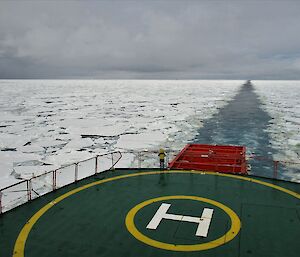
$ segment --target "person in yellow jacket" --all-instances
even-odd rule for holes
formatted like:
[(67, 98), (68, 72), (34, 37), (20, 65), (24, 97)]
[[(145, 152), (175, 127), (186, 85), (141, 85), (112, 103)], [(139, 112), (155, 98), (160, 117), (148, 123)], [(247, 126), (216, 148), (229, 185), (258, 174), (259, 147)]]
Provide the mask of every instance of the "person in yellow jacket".
[(165, 157), (166, 155), (164, 149), (161, 148), (159, 151), (159, 154), (158, 154), (160, 161), (160, 169), (163, 170), (165, 166)]

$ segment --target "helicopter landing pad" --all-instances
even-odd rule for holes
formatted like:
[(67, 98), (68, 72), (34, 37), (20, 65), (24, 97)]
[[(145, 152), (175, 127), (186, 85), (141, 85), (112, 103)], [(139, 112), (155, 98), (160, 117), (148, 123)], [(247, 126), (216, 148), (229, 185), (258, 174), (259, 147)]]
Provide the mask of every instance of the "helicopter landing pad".
[(91, 257), (138, 256), (235, 256), (279, 256), (298, 256), (300, 249), (296, 239), (300, 238), (300, 202), (299, 185), (295, 184), (235, 175), (195, 171), (129, 171), (120, 170), (103, 174), (84, 180), (42, 197), (9, 212), (0, 217), (1, 240), (0, 256), (29, 257), (78, 257), (87, 256)]

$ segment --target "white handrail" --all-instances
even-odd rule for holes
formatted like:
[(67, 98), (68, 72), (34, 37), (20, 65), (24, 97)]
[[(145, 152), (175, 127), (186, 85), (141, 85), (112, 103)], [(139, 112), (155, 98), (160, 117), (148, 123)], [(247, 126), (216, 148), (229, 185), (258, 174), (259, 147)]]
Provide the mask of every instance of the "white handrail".
[[(49, 171), (29, 179), (23, 180), (7, 187), (0, 189), (0, 214), (1, 214), (16, 207), (50, 192), (62, 187), (107, 170), (111, 170), (119, 161), (122, 157), (122, 153), (119, 151), (109, 153), (100, 155), (75, 163), (61, 167), (55, 170)], [(86, 169), (80, 167), (80, 165), (89, 164), (90, 160), (92, 164), (87, 166)], [(107, 157), (110, 164), (105, 165), (105, 161), (107, 164)], [(103, 169), (99, 169), (102, 164)], [(69, 179), (70, 174), (73, 179)]]

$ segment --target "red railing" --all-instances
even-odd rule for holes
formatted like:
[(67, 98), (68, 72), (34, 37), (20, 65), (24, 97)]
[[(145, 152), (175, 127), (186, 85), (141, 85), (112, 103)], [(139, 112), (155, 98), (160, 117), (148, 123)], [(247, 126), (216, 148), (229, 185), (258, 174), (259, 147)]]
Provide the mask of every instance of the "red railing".
[[(133, 168), (137, 169), (150, 168), (159, 168), (160, 164), (158, 154), (158, 150), (145, 150), (137, 151), (133, 150), (131, 151), (122, 151), (122, 158), (125, 162), (124, 163), (120, 162), (117, 167), (122, 168)], [(167, 168), (168, 164), (180, 151), (181, 150), (165, 149), (165, 167)]]
[[(23, 180), (13, 185), (0, 189), (0, 214), (38, 197), (53, 191), (62, 187), (106, 170), (109, 170), (116, 166), (122, 156), (125, 157), (124, 163), (120, 162), (117, 167), (128, 168), (159, 168), (159, 162), (158, 151), (146, 150), (142, 151), (137, 151), (115, 152), (94, 157), (89, 159), (65, 166), (55, 170), (34, 177), (28, 180)], [(252, 155), (247, 157), (247, 163), (252, 165), (252, 171), (248, 170), (249, 174), (261, 177), (280, 179), (297, 182), (299, 183), (300, 179), (299, 176), (299, 181), (295, 181), (292, 176), (285, 178), (283, 176), (286, 171), (293, 171), (295, 176), (300, 175), (300, 163), (294, 162), (274, 160), (272, 158)], [(170, 160), (177, 156), (180, 150), (173, 150), (167, 149), (165, 162), (166, 168)], [(267, 171), (262, 173), (263, 169), (255, 167), (256, 163), (260, 167), (265, 166)]]
[(247, 174), (246, 159), (246, 148), (242, 146), (216, 145), (194, 144), (188, 144), (176, 157), (169, 165), (169, 169), (187, 169), (209, 171), (221, 172), (226, 173), (232, 173)]
[[(267, 172), (263, 175), (268, 178), (279, 179), (281, 179), (290, 181), (294, 181), (293, 180), (293, 178), (289, 179), (284, 179), (284, 174), (288, 172), (288, 171), (292, 172), (295, 176), (300, 176), (300, 162), (287, 161), (279, 160), (275, 160), (270, 157), (261, 156), (255, 155), (249, 155), (251, 156), (247, 156), (247, 161), (248, 163), (253, 165), (258, 164), (258, 166), (264, 167), (266, 171), (267, 169), (265, 168), (269, 168)], [(258, 176), (260, 176), (259, 171), (257, 171), (253, 169), (251, 173), (249, 174), (254, 174)], [(291, 173), (290, 176), (292, 175)]]
[[(295, 162), (278, 160), (274, 160), (270, 157), (261, 156), (253, 155), (246, 155), (246, 163), (243, 163), (243, 165), (249, 164), (246, 168), (249, 175), (254, 175), (258, 177), (263, 177), (275, 179), (279, 179), (287, 181), (300, 182), (300, 162)], [(117, 167), (124, 168), (159, 168), (159, 163), (158, 150), (145, 150), (141, 151), (126, 151), (122, 152), (123, 158), (122, 157), (123, 162), (118, 163)], [(174, 161), (176, 157), (180, 155), (181, 150), (170, 149), (166, 149), (165, 167), (167, 167), (169, 162)], [(213, 167), (217, 172), (220, 172), (218, 165), (215, 163)], [(289, 176), (284, 176), (285, 172), (290, 172)], [(212, 168), (211, 166), (207, 168)], [(252, 165), (252, 170), (250, 168)]]
[(111, 153), (100, 155), (75, 163), (65, 166), (59, 168), (31, 178), (27, 180), (23, 180), (19, 182), (1, 189), (0, 190), (0, 214), (48, 193), (65, 186), (80, 180), (113, 168), (118, 162), (122, 156), (121, 152), (117, 151)]

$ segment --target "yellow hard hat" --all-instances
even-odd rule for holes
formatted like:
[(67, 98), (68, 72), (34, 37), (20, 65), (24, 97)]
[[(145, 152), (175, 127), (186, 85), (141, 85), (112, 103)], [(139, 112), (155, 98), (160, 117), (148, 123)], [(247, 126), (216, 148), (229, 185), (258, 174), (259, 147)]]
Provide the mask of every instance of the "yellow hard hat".
[(161, 148), (159, 151), (160, 153), (164, 153), (164, 149)]

